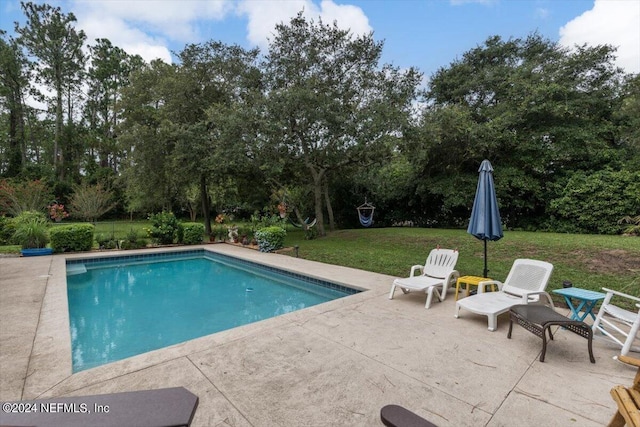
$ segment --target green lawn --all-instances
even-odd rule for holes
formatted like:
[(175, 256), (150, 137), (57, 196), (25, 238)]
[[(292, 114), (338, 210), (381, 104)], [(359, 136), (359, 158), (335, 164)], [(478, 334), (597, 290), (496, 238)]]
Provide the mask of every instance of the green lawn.
[[(489, 276), (498, 280), (504, 280), (515, 258), (529, 258), (549, 261), (555, 266), (548, 289), (561, 288), (563, 280), (570, 280), (576, 287), (599, 290), (604, 286), (630, 294), (640, 296), (640, 237), (583, 235), (533, 232), (507, 232), (502, 240), (488, 243), (488, 258)], [(458, 249), (460, 253), (456, 269), (463, 275), (483, 275), (483, 243), (462, 230), (412, 228), (374, 228), (370, 229), (341, 230), (329, 234), (326, 238), (306, 241), (300, 231), (290, 231), (286, 242), (288, 246), (298, 245), (300, 257), (313, 260), (352, 267), (397, 276), (407, 276), (412, 264), (423, 264), (430, 250), (439, 245), (444, 248)]]
[[(145, 236), (146, 234), (142, 228), (151, 227), (151, 221), (104, 221), (95, 223), (95, 235), (103, 234), (107, 237), (113, 236), (115, 240), (123, 240), (131, 230), (136, 230), (140, 236)], [(75, 223), (68, 222), (65, 222), (54, 225), (69, 225)]]

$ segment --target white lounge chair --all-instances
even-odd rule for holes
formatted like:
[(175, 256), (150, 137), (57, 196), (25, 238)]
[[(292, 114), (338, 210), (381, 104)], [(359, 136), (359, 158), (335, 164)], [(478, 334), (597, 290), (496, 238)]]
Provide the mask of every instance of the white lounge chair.
[[(553, 265), (547, 262), (528, 259), (516, 259), (504, 283), (495, 280), (480, 282), (478, 286), (478, 294), (461, 299), (456, 302), (455, 317), (459, 318), (459, 312), (461, 308), (477, 314), (486, 315), (488, 319), (488, 328), (491, 332), (497, 329), (497, 316), (508, 311), (513, 305), (539, 302), (541, 296), (545, 296), (549, 304), (553, 307), (553, 303), (550, 296), (545, 290), (553, 269)], [(498, 292), (486, 292), (486, 288), (493, 284), (498, 285)]]
[(438, 248), (431, 251), (424, 265), (415, 265), (411, 267), (410, 277), (398, 279), (394, 280), (390, 290), (389, 299), (393, 299), (396, 288), (398, 287), (406, 294), (412, 292), (424, 292), (428, 295), (425, 306), (426, 310), (430, 307), (434, 293), (439, 301), (444, 301), (449, 287), (455, 284), (459, 274), (455, 267), (459, 254), (457, 250), (443, 249)]
[[(617, 291), (606, 288), (601, 288), (607, 293), (595, 319), (592, 329), (594, 333), (594, 337), (603, 336), (608, 338), (617, 344), (621, 347), (621, 355), (626, 356), (632, 349), (632, 345), (636, 340), (640, 341), (638, 334), (640, 330), (640, 298)], [(638, 312), (627, 310), (612, 304), (612, 300), (614, 296), (620, 301), (620, 298), (628, 298), (633, 305), (634, 302)], [(639, 346), (636, 351), (640, 351)]]

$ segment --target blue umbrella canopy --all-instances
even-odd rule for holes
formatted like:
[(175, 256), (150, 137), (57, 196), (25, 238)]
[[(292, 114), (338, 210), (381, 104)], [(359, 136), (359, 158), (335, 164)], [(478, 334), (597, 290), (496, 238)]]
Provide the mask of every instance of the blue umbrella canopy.
[(486, 278), (488, 273), (487, 262), (487, 241), (497, 241), (503, 237), (503, 232), (499, 210), (493, 179), (493, 168), (491, 164), (488, 160), (483, 160), (479, 169), (479, 178), (470, 220), (467, 232), (477, 238), (484, 241), (484, 268), (483, 274)]

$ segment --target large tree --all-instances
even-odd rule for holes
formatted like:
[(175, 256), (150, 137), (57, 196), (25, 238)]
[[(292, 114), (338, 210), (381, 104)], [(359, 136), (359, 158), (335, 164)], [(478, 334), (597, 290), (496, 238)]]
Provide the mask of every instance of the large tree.
[(171, 66), (157, 61), (132, 77), (132, 84), (124, 90), (125, 121), (122, 128), (125, 133), (120, 137), (131, 144), (133, 154), (131, 168), (127, 173), (136, 178), (135, 187), (147, 187), (149, 192), (163, 191), (155, 198), (162, 201), (162, 207), (169, 208), (178, 198), (176, 193), (185, 192), (198, 185), (206, 229), (210, 231), (210, 186), (229, 185), (230, 178), (238, 182), (246, 169), (247, 160), (250, 153), (251, 134), (256, 135), (254, 110), (255, 98), (259, 98), (260, 74), (254, 63), (258, 53), (256, 49), (248, 51), (237, 46), (229, 46), (219, 42), (208, 42), (203, 44), (189, 45), (177, 55), (181, 63)]
[(124, 110), (123, 121), (120, 126), (119, 142), (127, 155), (122, 172), (127, 188), (128, 209), (132, 211), (151, 211), (159, 209), (170, 209), (175, 192), (170, 165), (175, 143), (172, 133), (173, 125), (167, 118), (163, 107), (168, 101), (167, 81), (175, 76), (175, 67), (158, 60), (154, 60), (142, 69), (132, 74), (130, 85), (122, 89), (123, 94), (122, 105)]
[(53, 152), (52, 156), (53, 164), (60, 179), (64, 179), (65, 170), (62, 166), (66, 148), (63, 144), (63, 121), (65, 108), (63, 104), (66, 98), (67, 125), (72, 126), (72, 110), (74, 91), (79, 87), (80, 77), (84, 69), (84, 55), (82, 51), (82, 46), (86, 39), (84, 31), (76, 31), (74, 25), (76, 19), (73, 13), (63, 14), (59, 7), (53, 7), (47, 4), (22, 3), (21, 5), (26, 17), (25, 26), (15, 25), (15, 31), (19, 36), (18, 40), (37, 61), (37, 78), (53, 90), (55, 99), (55, 131)]
[(22, 171), (25, 160), (25, 111), (24, 98), (28, 85), (28, 72), (26, 68), (27, 63), (15, 40), (11, 38), (5, 38), (5, 33), (0, 30), (0, 80), (0, 106), (8, 115), (8, 127), (7, 138), (4, 158), (0, 165), (0, 174), (10, 177), (16, 176)]
[(90, 63), (87, 75), (88, 90), (83, 116), (89, 132), (88, 145), (91, 161), (96, 160), (101, 168), (109, 168), (116, 174), (119, 170), (119, 163), (122, 156), (117, 137), (117, 129), (121, 121), (122, 114), (121, 95), (122, 88), (126, 87), (129, 83), (129, 77), (132, 72), (143, 67), (144, 62), (140, 56), (127, 54), (123, 49), (113, 45), (108, 39), (97, 39), (95, 45), (89, 47), (90, 53)]
[(236, 45), (227, 45), (220, 42), (212, 41), (206, 43), (188, 45), (178, 54), (180, 64), (171, 102), (167, 107), (178, 130), (175, 160), (175, 169), (180, 171), (181, 182), (185, 188), (196, 183), (199, 187), (206, 232), (210, 234), (210, 195), (212, 186), (227, 186), (231, 177), (237, 183), (242, 181), (242, 176), (246, 174), (247, 156), (250, 152), (249, 146), (256, 132), (253, 124), (255, 117), (253, 108), (256, 98), (259, 98), (260, 74), (255, 64), (259, 50), (246, 50)]
[(608, 165), (620, 166), (620, 151), (616, 141), (613, 114), (619, 107), (619, 93), (622, 71), (613, 65), (615, 49), (609, 46), (565, 48), (536, 34), (523, 39), (503, 40), (498, 36), (488, 38), (484, 44), (465, 53), (462, 58), (439, 70), (430, 81), (427, 107), (419, 135), (408, 147), (407, 154), (425, 179), (417, 190), (425, 201), (436, 206), (445, 206), (450, 218), (462, 218), (467, 215), (472, 204), (478, 165), (485, 158), (491, 160), (495, 168), (495, 177), (504, 220), (511, 226), (532, 224), (534, 218), (542, 219), (547, 214), (550, 200), (556, 197), (570, 175), (577, 171), (596, 171)]
[(287, 24), (278, 24), (265, 61), (267, 104), (270, 144), (283, 146), (276, 152), (285, 152), (290, 165), (297, 164), (307, 171), (294, 177), (312, 187), (319, 234), (324, 235), (324, 206), (331, 216), (329, 176), (353, 164), (366, 165), (390, 155), (390, 141), (400, 135), (409, 117), (409, 109), (421, 76), (414, 68), (403, 71), (389, 65), (379, 66), (383, 43), (374, 41), (372, 34), (356, 36), (349, 31), (338, 28), (337, 24), (328, 25), (320, 21), (307, 21), (300, 13)]

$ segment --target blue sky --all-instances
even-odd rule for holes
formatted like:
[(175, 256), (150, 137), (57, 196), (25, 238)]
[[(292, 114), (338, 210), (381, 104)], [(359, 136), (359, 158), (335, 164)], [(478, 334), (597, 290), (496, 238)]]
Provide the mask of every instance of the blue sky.
[[(188, 43), (198, 43), (213, 39), (248, 47), (260, 47), (265, 51), (276, 23), (288, 20), (302, 9), (308, 18), (322, 17), (325, 22), (337, 21), (338, 25), (359, 34), (373, 31), (375, 39), (385, 41), (383, 61), (401, 67), (416, 66), (428, 77), (440, 67), (445, 67), (491, 35), (499, 35), (506, 39), (513, 37), (524, 37), (535, 31), (550, 39), (570, 47), (576, 44), (612, 44), (619, 47), (618, 64), (628, 72), (640, 73), (640, 0), (322, 0), (66, 0), (58, 1), (50, 0), (49, 4), (61, 7), (64, 12), (73, 12), (78, 19), (77, 26), (86, 32), (90, 40), (100, 37), (107, 38), (130, 53), (136, 53), (148, 60), (158, 57), (172, 62), (171, 51), (179, 51)], [(18, 0), (0, 0), (0, 28), (13, 34), (13, 21), (25, 22)]]

